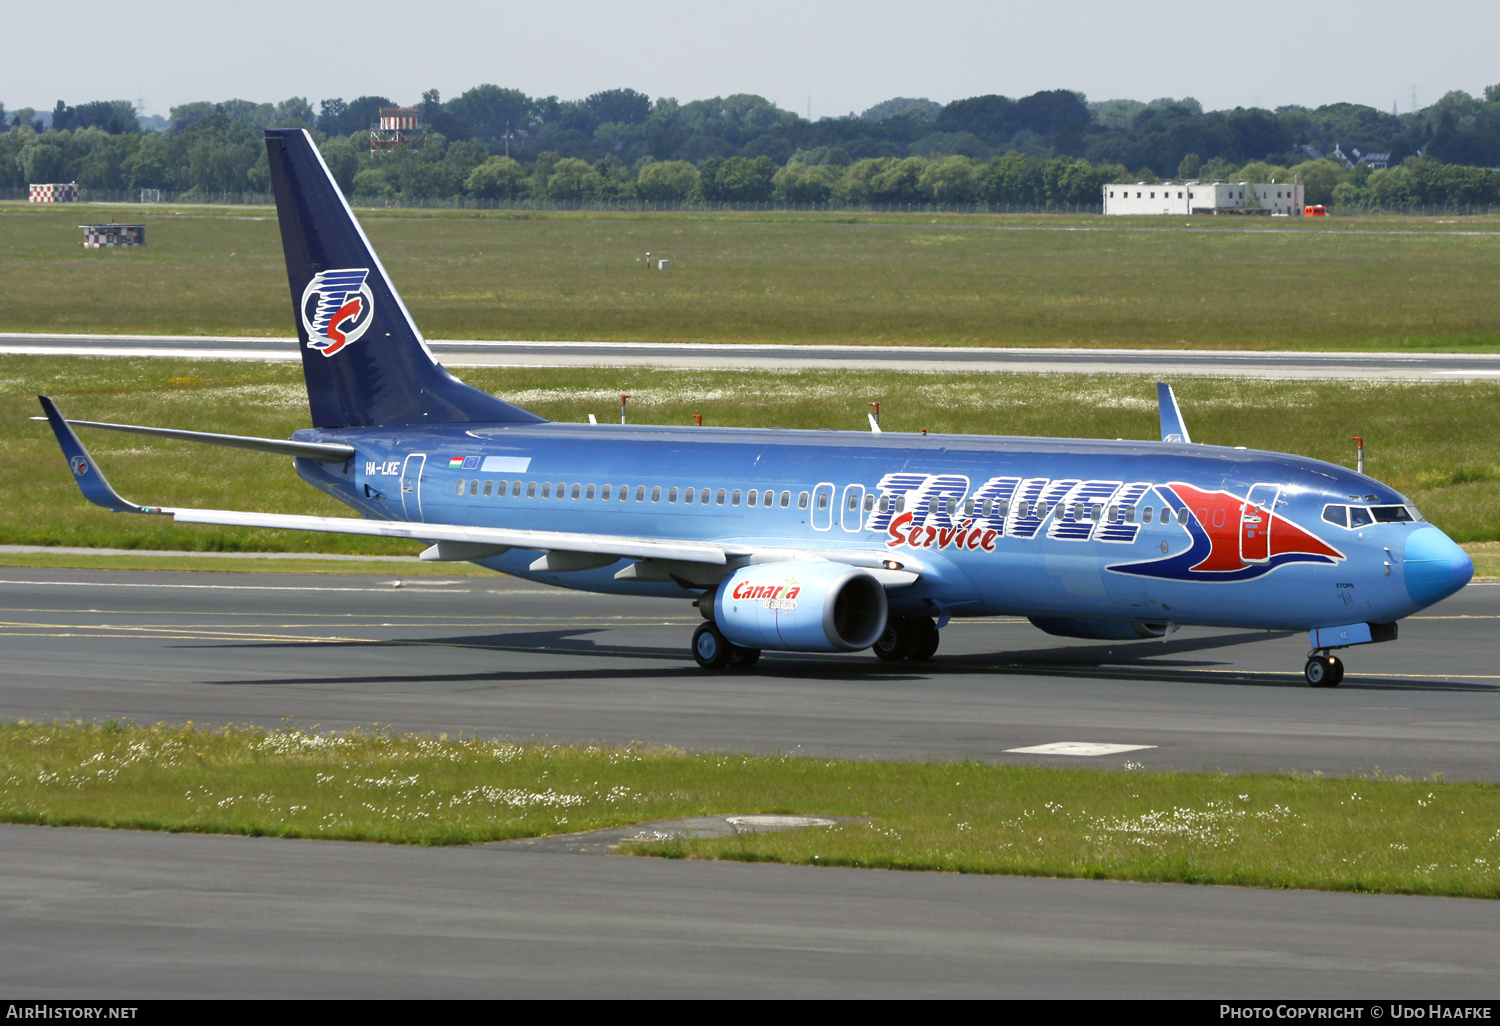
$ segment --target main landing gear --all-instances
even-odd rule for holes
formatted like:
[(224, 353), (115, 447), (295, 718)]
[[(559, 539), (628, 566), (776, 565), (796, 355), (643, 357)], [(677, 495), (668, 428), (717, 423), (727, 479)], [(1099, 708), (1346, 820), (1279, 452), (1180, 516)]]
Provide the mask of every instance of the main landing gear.
[(1342, 661), (1328, 653), (1327, 649), (1311, 654), (1305, 666), (1304, 675), (1310, 687), (1337, 687), (1343, 679), (1344, 667)]
[(718, 670), (727, 668), (733, 670), (747, 670), (756, 664), (762, 652), (758, 649), (746, 648), (734, 644), (725, 638), (713, 622), (709, 621), (700, 625), (694, 633), (692, 641), (693, 655), (699, 666), (705, 669)]
[(934, 655), (939, 645), (939, 631), (931, 617), (919, 615), (893, 615), (888, 620), (885, 630), (874, 644), (873, 651), (879, 658), (889, 661), (926, 661)]

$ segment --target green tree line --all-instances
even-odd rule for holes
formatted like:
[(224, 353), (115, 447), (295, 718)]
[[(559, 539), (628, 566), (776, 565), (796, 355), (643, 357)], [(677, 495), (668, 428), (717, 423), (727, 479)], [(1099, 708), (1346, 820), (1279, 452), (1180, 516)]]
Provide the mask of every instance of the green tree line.
[[(1478, 98), (1451, 92), (1426, 110), (1398, 116), (1351, 104), (1206, 112), (1193, 99), (1088, 103), (1080, 94), (1057, 89), (1025, 97), (981, 96), (942, 105), (920, 98), (892, 98), (858, 115), (810, 121), (749, 93), (681, 103), (618, 88), (568, 102), (484, 84), (446, 101), (430, 90), (417, 105), (428, 128), (423, 148), (372, 154), (368, 137), (380, 107), (397, 105), (384, 96), (309, 100), (192, 102), (173, 108), (163, 131), (144, 131), (126, 100), (0, 113), (0, 188), (16, 189), (32, 182), (72, 181), (97, 190), (163, 189), (181, 193), (268, 192), (269, 180), (261, 131), (271, 126), (311, 129), (341, 186), (353, 197), (401, 200), (442, 199), (830, 204), (853, 206), (899, 204), (1096, 205), (1104, 182), (1183, 178), (1303, 182), (1309, 202), (1393, 207), (1500, 203), (1500, 173), (1483, 164), (1500, 163), (1500, 86)], [(1336, 149), (1345, 154), (1389, 153), (1388, 169), (1316, 157)]]

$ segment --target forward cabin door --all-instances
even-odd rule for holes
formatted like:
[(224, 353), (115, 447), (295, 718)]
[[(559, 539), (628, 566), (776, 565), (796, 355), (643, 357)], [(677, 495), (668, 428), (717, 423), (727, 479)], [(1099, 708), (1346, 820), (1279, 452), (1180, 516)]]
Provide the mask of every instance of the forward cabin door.
[(425, 464), (425, 454), (411, 454), (405, 460), (401, 476), (401, 488), (403, 508), (405, 519), (411, 522), (420, 522), (424, 521), (421, 503), (421, 489), (422, 475)]
[(1252, 488), (1246, 502), (1241, 506), (1240, 553), (1242, 562), (1256, 564), (1268, 562), (1270, 554), (1270, 534), (1272, 523), (1271, 515), (1279, 492), (1279, 486), (1273, 484), (1257, 483)]

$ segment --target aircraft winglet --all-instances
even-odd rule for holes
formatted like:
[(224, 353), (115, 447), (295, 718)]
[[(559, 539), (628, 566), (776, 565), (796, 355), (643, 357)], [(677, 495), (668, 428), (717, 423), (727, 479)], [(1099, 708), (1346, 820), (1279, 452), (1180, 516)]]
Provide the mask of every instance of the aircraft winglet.
[(112, 487), (50, 398), (45, 396), (37, 396), (77, 483), (85, 498), (94, 503), (115, 512), (159, 512), (159, 510), (142, 507), (124, 500)]
[(1190, 437), (1171, 386), (1164, 382), (1157, 382), (1157, 389), (1160, 419), (1161, 439), (1165, 442), (1191, 443)]

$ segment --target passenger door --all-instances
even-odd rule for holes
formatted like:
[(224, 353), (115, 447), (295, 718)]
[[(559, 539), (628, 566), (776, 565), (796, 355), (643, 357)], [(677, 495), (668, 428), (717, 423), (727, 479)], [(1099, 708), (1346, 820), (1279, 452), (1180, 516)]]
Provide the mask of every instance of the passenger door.
[(403, 466), (401, 478), (401, 487), (403, 510), (406, 520), (413, 522), (424, 522), (424, 517), (421, 504), (421, 489), (422, 475), (425, 465), (425, 454), (411, 454), (406, 459)]
[(1271, 514), (1279, 493), (1279, 485), (1258, 483), (1252, 487), (1246, 502), (1241, 506), (1240, 541), (1240, 553), (1242, 562), (1253, 564), (1267, 563), (1270, 555)]

